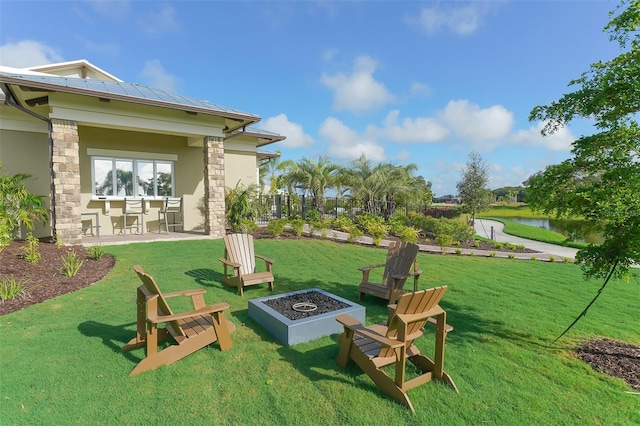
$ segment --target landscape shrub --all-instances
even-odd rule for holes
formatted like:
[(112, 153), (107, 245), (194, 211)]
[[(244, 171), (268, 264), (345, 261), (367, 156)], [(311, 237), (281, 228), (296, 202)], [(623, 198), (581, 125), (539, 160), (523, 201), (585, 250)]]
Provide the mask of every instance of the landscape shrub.
[(304, 220), (300, 219), (294, 219), (289, 221), (291, 227), (293, 232), (296, 236), (301, 236), (303, 233), (305, 222)]
[(63, 266), (59, 271), (64, 275), (70, 277), (74, 277), (80, 269), (84, 262), (85, 261), (78, 257), (74, 251), (69, 251), (67, 256), (62, 258), (62, 262)]
[(88, 248), (88, 257), (94, 260), (100, 260), (104, 255), (104, 248), (100, 245), (93, 245)]
[(24, 284), (25, 286), (25, 281), (21, 280), (17, 280), (12, 276), (7, 277), (2, 277), (0, 280), (0, 300), (5, 301), (12, 300), (25, 295)]
[(349, 232), (349, 229), (354, 226), (354, 223), (348, 215), (342, 214), (337, 217), (338, 218), (333, 219), (332, 223), (335, 228), (341, 231), (345, 232)]
[(417, 243), (419, 235), (419, 230), (413, 227), (407, 226), (402, 227), (397, 235), (401, 241), (406, 242)]
[(453, 242), (453, 237), (450, 235), (445, 234), (441, 234), (436, 237), (436, 244), (441, 247), (441, 250), (444, 254), (445, 248), (446, 248), (451, 246)]
[(35, 237), (30, 232), (27, 237), (27, 245), (22, 248), (24, 255), (24, 259), (28, 262), (35, 265), (39, 262), (41, 258), (41, 254), (39, 250), (39, 240)]
[(278, 219), (270, 221), (267, 225), (265, 229), (266, 233), (272, 235), (276, 237), (280, 237), (284, 231), (284, 228), (287, 222), (287, 219)]

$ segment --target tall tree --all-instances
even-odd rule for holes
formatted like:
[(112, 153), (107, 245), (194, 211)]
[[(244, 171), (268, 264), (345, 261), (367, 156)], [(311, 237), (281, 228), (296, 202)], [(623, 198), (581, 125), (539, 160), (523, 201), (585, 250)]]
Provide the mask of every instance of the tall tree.
[(573, 143), (572, 157), (560, 164), (550, 166), (529, 180), (529, 200), (536, 209), (562, 217), (582, 217), (596, 230), (600, 231), (605, 240), (599, 245), (592, 244), (578, 252), (576, 258), (587, 277), (603, 278), (602, 287), (592, 301), (565, 332), (583, 316), (612, 277), (622, 278), (628, 274), (630, 265), (640, 262), (640, 128), (637, 121), (640, 108), (640, 0), (623, 0), (617, 10), (610, 13), (611, 19), (605, 27), (612, 41), (617, 41), (623, 53), (611, 60), (592, 64), (589, 70), (568, 84), (578, 88), (547, 106), (537, 106), (531, 111), (530, 120), (544, 121), (543, 135), (550, 135), (576, 118), (593, 118), (598, 133), (580, 138)]
[(317, 161), (305, 157), (297, 162), (290, 161), (281, 163), (287, 167), (285, 180), (295, 185), (299, 185), (302, 189), (309, 192), (312, 198), (312, 208), (322, 210), (324, 203), (324, 196), (326, 191), (333, 187), (338, 167), (326, 157), (319, 157)]
[(480, 211), (487, 209), (493, 198), (493, 194), (487, 187), (489, 179), (488, 167), (485, 160), (477, 153), (471, 152), (469, 155), (469, 159), (462, 171), (461, 179), (457, 184), (458, 195), (462, 204), (462, 211), (471, 214), (471, 223), (475, 222), (475, 215)]

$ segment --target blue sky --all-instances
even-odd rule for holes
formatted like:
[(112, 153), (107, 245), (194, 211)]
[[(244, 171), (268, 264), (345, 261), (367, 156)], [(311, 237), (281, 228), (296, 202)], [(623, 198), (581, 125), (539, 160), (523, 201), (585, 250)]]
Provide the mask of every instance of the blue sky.
[(618, 1), (278, 1), (28, 1), (0, 1), (0, 65), (26, 67), (83, 58), (123, 80), (179, 93), (262, 116), (258, 127), (286, 135), (288, 139), (267, 148), (281, 151), (283, 160), (325, 155), (343, 166), (363, 153), (372, 161), (401, 165), (416, 163), (419, 174), (432, 183), (435, 195), (455, 194), (460, 172), (472, 150), (487, 160), (491, 188), (517, 185), (537, 171), (570, 157), (570, 143), (581, 135), (594, 133), (590, 121), (578, 121), (547, 139), (539, 135), (540, 124), (527, 121), (533, 106), (549, 104), (571, 90), (567, 83), (589, 69), (590, 64), (617, 56), (621, 51), (602, 31)]

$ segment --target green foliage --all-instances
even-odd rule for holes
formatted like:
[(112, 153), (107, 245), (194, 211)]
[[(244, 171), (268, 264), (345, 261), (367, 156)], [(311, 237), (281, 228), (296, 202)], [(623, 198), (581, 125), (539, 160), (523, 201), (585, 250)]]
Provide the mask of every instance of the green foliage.
[(315, 209), (312, 209), (306, 212), (306, 219), (308, 223), (321, 221), (322, 216), (320, 212), (321, 211), (319, 211)]
[(388, 228), (386, 224), (382, 223), (373, 222), (368, 225), (367, 231), (372, 237), (374, 245), (379, 246), (382, 240), (388, 233)]
[(354, 223), (353, 223), (349, 226), (348, 226), (346, 231), (344, 231), (348, 233), (347, 242), (352, 242), (356, 241), (359, 237), (363, 236), (364, 234), (360, 228)]
[(446, 247), (450, 247), (453, 243), (453, 237), (450, 235), (445, 234), (441, 234), (436, 237), (436, 244), (441, 247), (441, 251), (444, 252)]
[(225, 200), (226, 218), (228, 227), (234, 232), (239, 232), (248, 233), (245, 220), (250, 220), (254, 221), (259, 217), (261, 210), (261, 206), (257, 197), (257, 185), (253, 184), (244, 187), (239, 180), (235, 188), (226, 188)]
[(485, 160), (477, 153), (471, 152), (469, 155), (469, 159), (462, 171), (462, 175), (461, 179), (457, 184), (458, 193), (462, 204), (462, 211), (466, 213), (470, 213), (473, 221), (477, 213), (488, 208), (489, 204), (493, 201), (493, 195), (490, 190), (486, 188), (489, 180), (488, 167)]
[(243, 233), (251, 233), (255, 231), (258, 227), (258, 225), (254, 220), (250, 219), (241, 219), (241, 229)]
[(462, 221), (443, 218), (438, 219), (432, 219), (429, 221), (434, 221), (433, 231), (437, 234), (448, 234), (456, 241), (467, 241), (472, 239), (475, 233), (475, 230)]
[(556, 260), (557, 259), (553, 256), (549, 256), (549, 262), (554, 263)]
[(289, 221), (289, 222), (291, 226), (292, 230), (296, 236), (301, 236), (303, 233), (305, 222), (304, 220), (300, 219), (294, 219)]
[(276, 237), (280, 237), (284, 231), (284, 228), (287, 223), (287, 219), (277, 219), (269, 222), (266, 227), (265, 232)]
[(403, 229), (409, 225), (409, 218), (406, 216), (397, 214), (390, 217), (387, 223), (389, 227), (389, 232), (393, 235), (399, 236)]
[(615, 277), (624, 277), (633, 263), (640, 263), (640, 164), (637, 157), (640, 150), (640, 127), (637, 120), (640, 109), (640, 86), (638, 80), (640, 65), (640, 4), (637, 0), (623, 1), (605, 28), (612, 41), (617, 41), (623, 51), (620, 55), (605, 62), (600, 61), (591, 65), (590, 70), (569, 83), (577, 89), (547, 106), (537, 106), (531, 111), (530, 119), (544, 122), (543, 135), (551, 135), (575, 119), (587, 118), (595, 120), (596, 134), (581, 137), (573, 143), (572, 157), (559, 164), (550, 166), (527, 181), (530, 202), (536, 210), (559, 217), (583, 217), (591, 229), (599, 232), (605, 237), (601, 245), (590, 245), (577, 253), (576, 260), (581, 266), (586, 277), (597, 277), (605, 279), (611, 274)]
[(24, 183), (31, 176), (23, 173), (16, 174), (11, 176), (0, 173), (0, 250), (10, 242), (13, 238), (14, 233), (19, 229), (20, 224), (24, 224), (28, 230), (32, 230), (35, 222), (40, 220), (44, 221), (48, 216), (48, 211), (44, 205), (43, 197), (31, 194)]
[(27, 237), (27, 243), (22, 249), (24, 253), (24, 257), (26, 261), (32, 264), (37, 264), (41, 258), (41, 254), (39, 250), (39, 240), (30, 233), (29, 233)]
[(21, 280), (16, 280), (14, 276), (7, 277), (0, 277), (0, 300), (5, 301), (12, 300), (24, 296), (25, 294), (24, 285), (25, 287), (25, 281)]
[(515, 258), (515, 254), (511, 253), (510, 253), (507, 255), (509, 259), (513, 259)]
[(459, 255), (462, 254), (462, 250), (460, 248), (456, 248), (458, 249), (455, 249), (455, 253)]
[(68, 255), (62, 257), (62, 268), (58, 271), (62, 274), (66, 276), (71, 277), (75, 276), (82, 266), (85, 260), (79, 258), (74, 251), (71, 251), (66, 254)]
[(94, 245), (89, 247), (87, 251), (88, 253), (89, 258), (96, 260), (100, 260), (104, 255), (104, 248), (100, 245)]
[(496, 256), (496, 252), (492, 251), (490, 251), (489, 256), (490, 257), (494, 257)]
[(332, 223), (335, 228), (341, 231), (345, 232), (349, 232), (349, 229), (356, 225), (354, 223), (348, 215), (342, 214), (337, 217), (337, 218), (333, 219)]
[(399, 231), (397, 235), (401, 241), (406, 242), (417, 243), (419, 235), (419, 230), (413, 227), (407, 226), (403, 226)]

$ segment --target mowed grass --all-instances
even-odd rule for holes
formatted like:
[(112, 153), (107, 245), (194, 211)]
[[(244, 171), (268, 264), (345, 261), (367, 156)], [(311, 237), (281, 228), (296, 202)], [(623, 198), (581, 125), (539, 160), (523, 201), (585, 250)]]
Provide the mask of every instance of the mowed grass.
[[(413, 414), (376, 389), (372, 381), (352, 363), (346, 370), (336, 366), (337, 334), (287, 348), (278, 342), (247, 315), (247, 300), (271, 294), (265, 285), (246, 289), (244, 298), (237, 296), (234, 289), (220, 285), (222, 268), (217, 259), (224, 253), (222, 240), (178, 242), (162, 242), (106, 247), (117, 260), (115, 268), (105, 279), (88, 288), (0, 317), (0, 424), (216, 424), (220, 425), (413, 424), (640, 424), (639, 399), (624, 382), (595, 371), (571, 354), (575, 346), (586, 339), (605, 337), (640, 345), (638, 332), (640, 289), (637, 283), (612, 282), (586, 316), (555, 347), (547, 347), (590, 301), (601, 283), (584, 281), (577, 265), (503, 259), (420, 254), (421, 288), (449, 285), (441, 304), (455, 330), (448, 336), (445, 367), (461, 391), (458, 395), (448, 386), (433, 381), (408, 392), (417, 413)], [(206, 301), (230, 303), (230, 317), (238, 329), (232, 334), (233, 349), (221, 353), (216, 343), (166, 367), (129, 378), (128, 373), (144, 355), (142, 348), (123, 355), (120, 348), (135, 335), (136, 288), (140, 283), (131, 267), (141, 263), (166, 292), (197, 287), (207, 288)], [(357, 300), (361, 266), (383, 263), (386, 250), (319, 240), (257, 240), (256, 252), (277, 260), (275, 293), (318, 287), (351, 300)], [(387, 319), (385, 301), (368, 297), (364, 301), (368, 324)], [(423, 352), (431, 355), (434, 345), (433, 328), (416, 342)]]

